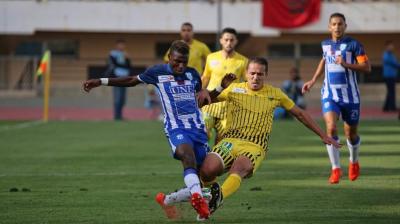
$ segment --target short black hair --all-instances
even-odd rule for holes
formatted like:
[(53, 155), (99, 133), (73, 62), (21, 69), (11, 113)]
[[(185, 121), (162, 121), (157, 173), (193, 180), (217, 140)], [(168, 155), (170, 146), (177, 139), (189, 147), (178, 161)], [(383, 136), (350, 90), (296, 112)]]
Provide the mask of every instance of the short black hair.
[(181, 29), (183, 26), (188, 26), (192, 28), (193, 30), (193, 25), (189, 22), (185, 22), (181, 25)]
[(229, 33), (235, 35), (236, 39), (238, 35), (236, 30), (235, 29), (230, 27), (227, 27), (223, 29), (221, 33), (221, 37), (224, 35), (222, 34)]
[(264, 65), (265, 67), (265, 72), (268, 72), (268, 62), (266, 58), (262, 57), (253, 57), (255, 58), (251, 58), (248, 63), (247, 65), (247, 69), (251, 63), (259, 64), (260, 65)]
[(329, 23), (330, 22), (332, 18), (337, 17), (342, 18), (344, 22), (346, 22), (346, 18), (345, 18), (344, 14), (338, 12), (334, 12), (336, 13), (331, 14), (329, 19)]
[(170, 54), (173, 52), (177, 52), (183, 55), (188, 55), (189, 53), (190, 48), (189, 47), (184, 41), (180, 40), (176, 40), (171, 44), (170, 49)]

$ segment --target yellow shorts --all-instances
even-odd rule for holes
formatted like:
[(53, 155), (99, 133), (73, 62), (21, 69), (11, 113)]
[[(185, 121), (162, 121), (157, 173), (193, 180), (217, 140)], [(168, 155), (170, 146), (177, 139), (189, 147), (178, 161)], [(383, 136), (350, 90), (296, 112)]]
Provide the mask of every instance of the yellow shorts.
[(210, 134), (212, 129), (215, 128), (215, 129), (219, 136), (222, 136), (226, 126), (226, 125), (225, 102), (219, 102), (204, 106), (202, 109), (203, 117), (206, 127), (208, 133)]
[(211, 153), (217, 154), (223, 162), (225, 171), (229, 170), (237, 157), (241, 156), (245, 156), (250, 159), (253, 165), (253, 175), (261, 164), (264, 159), (266, 155), (266, 151), (260, 146), (251, 142), (243, 140), (231, 138), (225, 138), (218, 143), (211, 151)]

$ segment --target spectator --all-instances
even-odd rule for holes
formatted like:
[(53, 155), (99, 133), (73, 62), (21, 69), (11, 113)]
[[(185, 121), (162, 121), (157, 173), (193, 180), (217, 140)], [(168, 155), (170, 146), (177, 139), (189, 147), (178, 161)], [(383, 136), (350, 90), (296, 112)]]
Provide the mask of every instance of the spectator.
[[(305, 110), (306, 106), (305, 100), (302, 93), (302, 87), (304, 83), (301, 79), (300, 74), (299, 76), (299, 71), (297, 68), (293, 67), (290, 71), (289, 75), (289, 79), (284, 81), (281, 88), (296, 105), (301, 108)], [(289, 115), (287, 114), (283, 108), (279, 107), (277, 109), (276, 107), (274, 114), (274, 118), (288, 118)]]
[(387, 41), (385, 45), (385, 50), (383, 54), (383, 77), (386, 85), (387, 91), (385, 102), (383, 107), (383, 111), (387, 112), (392, 111), (396, 111), (396, 81), (398, 70), (400, 67), (400, 65), (396, 58), (394, 54), (394, 51), (395, 47), (393, 42), (391, 41)]
[[(193, 24), (186, 22), (181, 25), (180, 37), (181, 35), (181, 40), (188, 44), (190, 48), (188, 66), (193, 68), (197, 70), (200, 75), (202, 75), (205, 63), (207, 57), (210, 53), (208, 46), (204, 43), (194, 38)], [(167, 51), (164, 57), (164, 61), (167, 63), (169, 60), (168, 56), (169, 52), (170, 51)]]
[(161, 121), (164, 119), (163, 115), (159, 113), (161, 112), (160, 106), (160, 102), (159, 102), (155, 87), (148, 85), (145, 91), (145, 99), (144, 104), (145, 108), (149, 110), (150, 112), (150, 118), (153, 120), (157, 119)]
[[(108, 62), (107, 77), (122, 77), (129, 76), (131, 68), (130, 60), (126, 51), (126, 42), (121, 39), (116, 41), (116, 45), (115, 49), (110, 51)], [(114, 112), (114, 120), (123, 120), (123, 108), (126, 102), (126, 87), (113, 87)]]

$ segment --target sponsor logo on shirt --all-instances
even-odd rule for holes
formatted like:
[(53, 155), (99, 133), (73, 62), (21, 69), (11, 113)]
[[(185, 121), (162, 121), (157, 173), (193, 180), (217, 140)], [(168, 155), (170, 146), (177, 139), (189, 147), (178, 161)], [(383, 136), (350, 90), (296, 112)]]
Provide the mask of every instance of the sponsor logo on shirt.
[(211, 60), (210, 62), (210, 66), (213, 67), (215, 67), (219, 65), (221, 63), (217, 60)]
[(233, 88), (232, 92), (237, 93), (246, 93), (246, 89), (242, 88), (234, 87), (236, 88)]
[(169, 82), (174, 81), (174, 76), (170, 75), (160, 75), (162, 76), (158, 76), (158, 80), (160, 83), (165, 82)]

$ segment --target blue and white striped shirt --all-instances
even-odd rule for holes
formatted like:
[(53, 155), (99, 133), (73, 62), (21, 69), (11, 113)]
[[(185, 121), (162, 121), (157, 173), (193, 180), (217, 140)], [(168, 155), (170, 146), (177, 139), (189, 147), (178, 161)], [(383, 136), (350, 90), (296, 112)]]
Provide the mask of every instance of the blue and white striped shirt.
[(161, 100), (164, 113), (164, 121), (165, 131), (168, 132), (175, 129), (184, 129), (191, 130), (194, 132), (205, 131), (205, 127), (200, 110), (199, 110), (195, 94), (201, 90), (201, 81), (200, 76), (195, 69), (189, 67), (181, 74), (175, 76), (169, 64), (159, 64), (148, 69), (143, 73), (138, 76), (138, 79), (145, 84), (151, 84), (156, 87), (160, 100)]
[(324, 83), (321, 90), (322, 99), (331, 99), (336, 102), (358, 104), (360, 103), (360, 95), (357, 80), (357, 73), (351, 69), (345, 68), (341, 65), (336, 63), (336, 57), (340, 55), (346, 63), (351, 64), (361, 63), (368, 60), (363, 47), (359, 42), (352, 38), (348, 37), (345, 37), (335, 42), (331, 39), (322, 41), (323, 58), (325, 59), (325, 76)]

